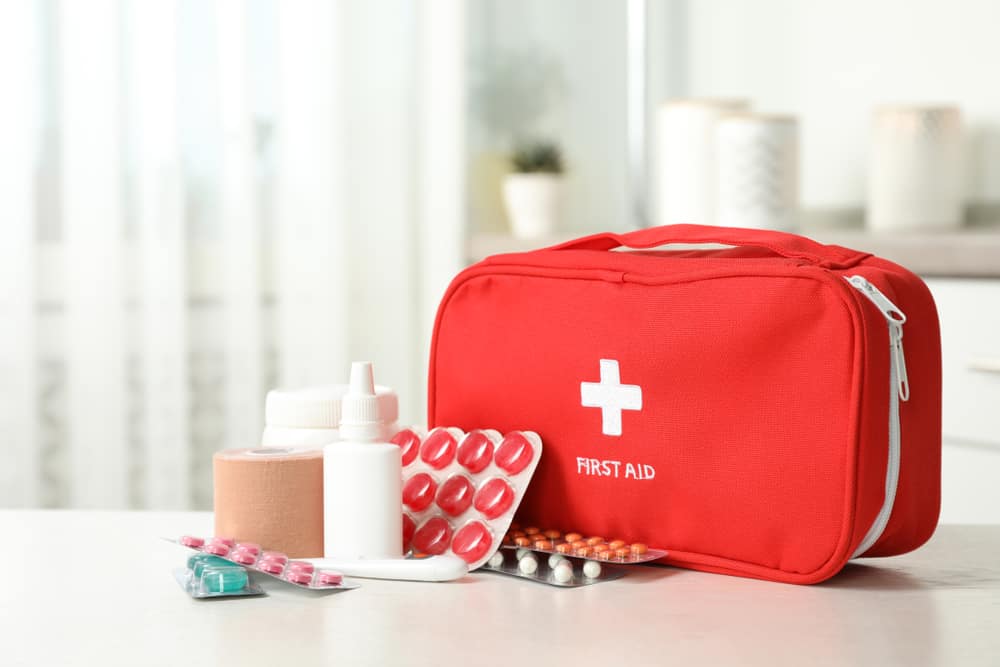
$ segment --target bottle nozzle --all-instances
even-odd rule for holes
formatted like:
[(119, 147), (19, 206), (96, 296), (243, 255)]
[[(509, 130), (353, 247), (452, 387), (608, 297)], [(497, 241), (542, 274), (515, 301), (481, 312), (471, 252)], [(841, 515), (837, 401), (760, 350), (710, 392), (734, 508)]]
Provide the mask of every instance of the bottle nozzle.
[(375, 395), (373, 375), (373, 368), (371, 362), (359, 362), (357, 361), (352, 363), (350, 374), (349, 389), (349, 395), (356, 396), (371, 396)]
[(348, 393), (342, 398), (342, 413), (340, 433), (343, 440), (375, 441), (379, 432), (378, 401), (375, 392), (372, 362), (352, 362)]

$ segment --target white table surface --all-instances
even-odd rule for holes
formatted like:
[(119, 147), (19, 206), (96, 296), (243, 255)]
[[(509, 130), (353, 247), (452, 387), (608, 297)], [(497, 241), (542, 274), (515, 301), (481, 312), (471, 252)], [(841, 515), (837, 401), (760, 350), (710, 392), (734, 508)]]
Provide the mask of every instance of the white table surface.
[(301, 591), (272, 580), (264, 583), (268, 597), (197, 601), (182, 592), (170, 574), (190, 552), (157, 537), (210, 533), (210, 513), (5, 511), (0, 511), (0, 567), (9, 574), (0, 596), (0, 663), (4, 665), (292, 665), (548, 665), (627, 666), (665, 664), (1000, 665), (1000, 526), (942, 526), (929, 544), (911, 555), (853, 565), (827, 584), (803, 587), (657, 567), (640, 567), (624, 579), (576, 589), (561, 589), (493, 574), (473, 574), (454, 584), (364, 581), (361, 589), (331, 595)]

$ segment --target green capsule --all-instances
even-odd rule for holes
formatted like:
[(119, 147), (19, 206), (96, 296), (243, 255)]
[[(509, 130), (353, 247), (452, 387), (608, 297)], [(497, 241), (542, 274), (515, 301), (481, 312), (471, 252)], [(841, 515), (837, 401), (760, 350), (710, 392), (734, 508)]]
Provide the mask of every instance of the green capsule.
[(213, 566), (205, 566), (200, 578), (202, 590), (209, 593), (231, 593), (240, 591), (248, 584), (248, 577), (246, 572), (242, 567), (229, 565), (223, 567)]

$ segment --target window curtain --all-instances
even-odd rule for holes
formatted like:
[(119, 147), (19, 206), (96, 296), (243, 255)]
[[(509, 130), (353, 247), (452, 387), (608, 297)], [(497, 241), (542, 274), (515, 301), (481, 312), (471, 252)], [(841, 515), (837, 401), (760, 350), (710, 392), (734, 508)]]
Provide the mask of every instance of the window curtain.
[(256, 446), (263, 426), (263, 399), (268, 388), (345, 381), (351, 359), (374, 360), (377, 380), (399, 390), (403, 421), (424, 420), (426, 362), (434, 310), (448, 280), (461, 267), (463, 242), (464, 18), (461, 0), (216, 0), (206, 3), (193, 0), (40, 0), (0, 4), (0, 89), (9, 92), (0, 108), (0, 427), (9, 463), (0, 467), (0, 507), (210, 509), (212, 452), (223, 448)]

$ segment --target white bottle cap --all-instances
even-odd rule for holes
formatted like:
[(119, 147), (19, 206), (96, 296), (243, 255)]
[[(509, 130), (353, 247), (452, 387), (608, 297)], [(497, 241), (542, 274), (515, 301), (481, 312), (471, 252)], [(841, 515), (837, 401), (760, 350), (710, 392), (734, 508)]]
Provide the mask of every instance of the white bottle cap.
[(351, 368), (349, 388), (342, 400), (340, 430), (341, 439), (347, 441), (375, 441), (379, 434), (379, 405), (374, 386), (372, 362), (353, 362)]
[[(314, 429), (339, 429), (342, 410), (341, 402), (348, 389), (348, 385), (341, 384), (292, 389), (275, 389), (268, 392), (265, 404), (265, 425), (275, 427)], [(383, 386), (375, 386), (375, 393), (378, 403), (378, 414), (382, 423), (390, 424), (398, 420), (398, 396), (391, 388)]]

